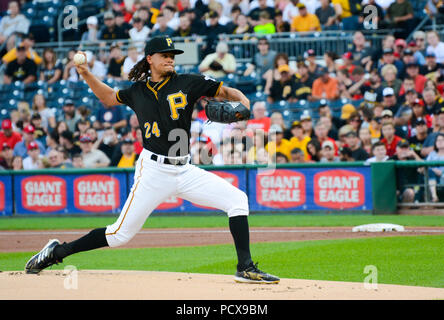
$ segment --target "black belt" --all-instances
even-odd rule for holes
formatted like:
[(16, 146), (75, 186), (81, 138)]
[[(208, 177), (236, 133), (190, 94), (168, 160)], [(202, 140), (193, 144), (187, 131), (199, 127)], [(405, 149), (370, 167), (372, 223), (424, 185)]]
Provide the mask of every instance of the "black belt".
[[(172, 165), (184, 165), (188, 163), (188, 157), (184, 157), (181, 159), (175, 159), (164, 157), (162, 163)], [(159, 157), (155, 154), (152, 154), (150, 158), (152, 160), (157, 162)]]

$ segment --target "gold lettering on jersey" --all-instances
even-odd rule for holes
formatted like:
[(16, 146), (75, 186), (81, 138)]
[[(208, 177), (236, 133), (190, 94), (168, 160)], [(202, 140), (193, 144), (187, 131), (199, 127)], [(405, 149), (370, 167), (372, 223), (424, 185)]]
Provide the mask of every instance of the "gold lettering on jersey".
[(178, 109), (182, 109), (186, 107), (187, 103), (187, 98), (185, 94), (180, 91), (179, 92), (172, 94), (168, 95), (167, 98), (168, 102), (169, 102), (171, 113), (170, 115), (173, 120), (177, 120), (179, 118)]

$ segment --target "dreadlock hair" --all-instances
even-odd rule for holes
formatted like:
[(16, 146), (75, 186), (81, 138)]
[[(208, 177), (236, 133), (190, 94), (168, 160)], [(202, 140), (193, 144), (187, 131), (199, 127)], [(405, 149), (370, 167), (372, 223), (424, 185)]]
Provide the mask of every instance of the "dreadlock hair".
[(146, 81), (150, 75), (151, 73), (149, 64), (146, 59), (146, 57), (142, 59), (135, 65), (134, 65), (128, 75), (128, 79), (131, 81)]

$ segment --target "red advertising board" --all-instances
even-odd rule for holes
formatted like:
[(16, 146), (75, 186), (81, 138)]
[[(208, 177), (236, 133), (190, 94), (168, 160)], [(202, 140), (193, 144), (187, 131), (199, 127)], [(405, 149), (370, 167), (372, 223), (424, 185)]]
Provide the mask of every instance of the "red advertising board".
[(316, 205), (323, 207), (334, 209), (347, 209), (362, 206), (365, 201), (365, 181), (363, 175), (355, 171), (337, 169), (339, 170), (329, 170), (315, 174), (314, 177), (314, 201)]
[(31, 176), (22, 180), (21, 184), (22, 202), (23, 208), (37, 212), (51, 212), (60, 210), (66, 208), (67, 202), (66, 181), (60, 177), (47, 175), (42, 175), (38, 176)]
[(79, 177), (74, 180), (74, 206), (78, 209), (86, 211), (99, 212), (103, 212), (110, 211), (120, 206), (120, 184), (119, 180), (107, 175), (88, 175)]
[(268, 171), (264, 171), (256, 175), (256, 199), (259, 204), (265, 207), (274, 208), (290, 208), (299, 206), (305, 203), (306, 198), (305, 175), (295, 171), (289, 170), (272, 170)]

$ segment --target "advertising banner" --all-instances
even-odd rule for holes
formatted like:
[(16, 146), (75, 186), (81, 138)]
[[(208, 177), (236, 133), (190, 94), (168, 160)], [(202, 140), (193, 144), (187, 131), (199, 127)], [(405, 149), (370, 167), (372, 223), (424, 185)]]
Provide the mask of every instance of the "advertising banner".
[(56, 175), (15, 175), (15, 195), (16, 213), (21, 214), (46, 213), (48, 214), (73, 213), (119, 213), (126, 199), (127, 193), (126, 173), (106, 173), (102, 174), (88, 174), (82, 175), (78, 174)]
[(249, 193), (250, 209), (256, 211), (293, 210), (372, 210), (371, 167), (349, 167), (345, 168), (309, 168), (293, 169), (249, 170)]
[(0, 215), (5, 216), (7, 216), (12, 215), (13, 211), (13, 193), (11, 192), (12, 188), (12, 177), (8, 175), (0, 175)]

